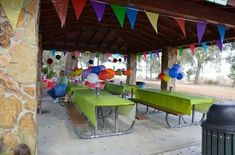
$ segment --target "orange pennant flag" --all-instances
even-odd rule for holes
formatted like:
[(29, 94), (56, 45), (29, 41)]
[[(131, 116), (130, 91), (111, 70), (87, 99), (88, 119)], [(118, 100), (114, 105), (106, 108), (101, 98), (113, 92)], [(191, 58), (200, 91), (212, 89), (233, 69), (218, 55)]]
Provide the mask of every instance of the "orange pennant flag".
[(175, 19), (179, 26), (185, 37), (186, 37), (185, 24), (185, 20), (181, 19), (180, 19), (175, 18)]

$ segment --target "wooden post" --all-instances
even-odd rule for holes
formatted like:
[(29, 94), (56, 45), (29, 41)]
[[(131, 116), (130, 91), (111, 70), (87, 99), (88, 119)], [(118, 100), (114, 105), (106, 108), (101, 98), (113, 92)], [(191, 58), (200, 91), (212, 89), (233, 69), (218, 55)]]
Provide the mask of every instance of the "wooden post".
[(67, 72), (69, 68), (73, 67), (75, 65), (75, 61), (74, 63), (75, 60), (72, 59), (72, 56), (74, 56), (74, 53), (72, 52), (67, 52), (66, 58), (66, 62), (64, 63), (66, 63), (65, 68), (66, 68), (66, 72)]
[[(161, 69), (163, 72), (163, 70), (168, 68), (171, 67), (172, 67), (172, 65), (176, 63), (177, 59), (177, 48), (169, 47), (165, 48), (164, 47), (162, 54), (162, 65)], [(161, 90), (169, 90), (170, 84), (169, 85), (170, 81), (169, 82), (165, 82), (163, 79), (161, 82)], [(174, 81), (172, 86), (175, 87)]]
[(137, 58), (136, 54), (129, 54), (127, 61), (127, 69), (131, 69), (132, 71), (132, 72), (131, 76), (127, 76), (126, 80), (126, 84), (135, 84), (136, 82), (136, 78), (137, 64)]

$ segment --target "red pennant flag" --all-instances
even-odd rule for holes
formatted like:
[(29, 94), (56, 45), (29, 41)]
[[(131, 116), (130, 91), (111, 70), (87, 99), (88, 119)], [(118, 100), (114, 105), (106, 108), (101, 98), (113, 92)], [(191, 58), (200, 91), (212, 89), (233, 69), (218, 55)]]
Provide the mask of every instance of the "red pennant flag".
[(72, 4), (76, 15), (77, 20), (78, 20), (84, 8), (87, 1), (88, 0), (72, 0)]
[(179, 19), (175, 18), (176, 21), (181, 29), (181, 30), (183, 33), (186, 38), (185, 24), (185, 20), (181, 19)]
[(190, 44), (190, 48), (192, 53), (193, 56), (194, 54), (195, 45), (194, 44)]
[(143, 56), (146, 61), (147, 56), (146, 52), (143, 52)]
[(51, 0), (59, 17), (61, 22), (61, 26), (62, 28), (65, 24), (66, 18), (68, 7), (68, 0)]

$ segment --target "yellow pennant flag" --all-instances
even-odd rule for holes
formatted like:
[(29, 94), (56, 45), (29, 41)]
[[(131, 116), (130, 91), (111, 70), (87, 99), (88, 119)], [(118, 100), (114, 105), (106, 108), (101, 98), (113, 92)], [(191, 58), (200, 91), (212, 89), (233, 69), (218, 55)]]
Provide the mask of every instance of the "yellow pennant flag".
[(158, 33), (157, 24), (158, 22), (159, 14), (146, 11), (145, 12), (150, 22), (154, 29), (155, 29), (156, 33)]
[(0, 2), (4, 10), (9, 21), (10, 22), (13, 29), (14, 30), (16, 28), (18, 21), (19, 16), (21, 11), (21, 9), (23, 6), (24, 0), (1, 0)]

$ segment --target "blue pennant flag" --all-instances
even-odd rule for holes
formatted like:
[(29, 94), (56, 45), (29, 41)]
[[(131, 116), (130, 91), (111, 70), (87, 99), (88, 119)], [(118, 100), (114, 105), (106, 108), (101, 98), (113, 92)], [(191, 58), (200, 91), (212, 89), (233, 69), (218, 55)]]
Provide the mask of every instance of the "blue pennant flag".
[(51, 49), (52, 56), (54, 57), (56, 52), (56, 49)]
[(207, 53), (207, 43), (205, 42), (201, 42), (204, 53)]
[(134, 29), (134, 27), (137, 16), (138, 11), (135, 9), (131, 8), (127, 8), (126, 12), (130, 23), (132, 29)]
[(152, 52), (150, 50), (149, 54), (150, 56), (150, 61), (152, 58)]
[(223, 43), (225, 35), (226, 28), (225, 25), (223, 25), (219, 24), (218, 26), (217, 24), (217, 28), (218, 30), (220, 35), (220, 39), (222, 43)]

